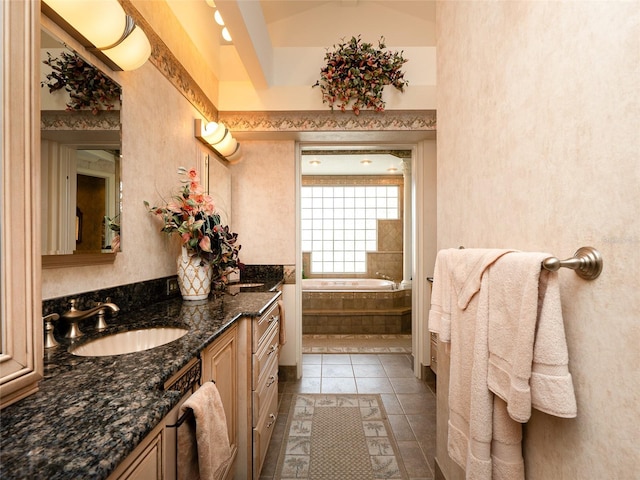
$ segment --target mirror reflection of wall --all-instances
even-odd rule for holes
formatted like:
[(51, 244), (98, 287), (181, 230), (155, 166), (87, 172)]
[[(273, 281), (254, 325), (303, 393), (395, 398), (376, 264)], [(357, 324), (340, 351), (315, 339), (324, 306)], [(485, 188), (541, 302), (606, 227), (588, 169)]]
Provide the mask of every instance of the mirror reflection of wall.
[(41, 45), (41, 83), (41, 109), (42, 237), (42, 255), (62, 255), (94, 253), (111, 253), (119, 244), (119, 214), (121, 210), (120, 153), (120, 105), (118, 100), (113, 109), (93, 111), (89, 108), (77, 110), (67, 108), (71, 97), (65, 89), (59, 89), (51, 92), (47, 84), (51, 82), (52, 67), (43, 62), (50, 58), (62, 58), (63, 54), (76, 54), (53, 35), (43, 29)]

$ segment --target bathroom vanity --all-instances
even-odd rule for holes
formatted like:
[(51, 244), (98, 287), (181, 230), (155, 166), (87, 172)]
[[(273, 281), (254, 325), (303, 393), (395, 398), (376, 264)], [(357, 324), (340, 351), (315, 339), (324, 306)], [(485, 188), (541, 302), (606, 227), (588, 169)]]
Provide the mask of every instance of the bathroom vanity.
[(227, 478), (257, 478), (277, 412), (277, 382), (279, 314), (277, 301), (281, 293), (275, 290), (239, 293), (201, 302), (184, 302), (179, 298), (156, 303), (138, 311), (121, 313), (110, 321), (107, 330), (100, 332), (87, 331), (77, 342), (85, 342), (90, 338), (132, 329), (166, 327), (188, 328), (187, 334), (165, 345), (136, 353), (95, 357), (82, 357), (70, 354), (68, 344), (47, 349), (45, 355), (45, 379), (37, 393), (4, 409), (0, 429), (0, 462), (3, 479), (138, 478), (174, 479), (176, 475), (175, 423), (180, 415), (179, 406), (204, 381), (215, 380), (224, 406), (235, 463), (228, 473)]

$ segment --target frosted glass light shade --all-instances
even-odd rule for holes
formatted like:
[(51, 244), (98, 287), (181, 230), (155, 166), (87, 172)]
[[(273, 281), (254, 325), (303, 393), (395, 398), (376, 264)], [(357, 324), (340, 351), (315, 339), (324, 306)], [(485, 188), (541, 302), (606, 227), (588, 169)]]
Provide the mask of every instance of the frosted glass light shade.
[(242, 157), (242, 153), (241, 144), (237, 142), (236, 151), (226, 157), (227, 161), (231, 164), (235, 164), (239, 162), (240, 161)]
[(126, 22), (126, 14), (117, 0), (42, 0), (49, 6), (79, 33), (96, 47), (101, 48), (111, 46), (119, 40), (125, 30)]
[(232, 40), (232, 38), (226, 26), (222, 30), (221, 34), (224, 40), (228, 41), (226, 42), (231, 42)]
[(220, 142), (213, 145), (213, 146), (222, 156), (226, 157), (234, 153), (237, 147), (237, 140), (233, 137), (229, 131), (225, 136)]
[(204, 125), (203, 124), (201, 135), (203, 139), (207, 141), (211, 145), (213, 145), (223, 140), (223, 139), (227, 133), (226, 127), (222, 124), (215, 122), (210, 122)]
[(151, 46), (149, 40), (141, 29), (136, 27), (120, 44), (110, 49), (101, 51), (121, 68), (125, 71), (133, 70), (142, 66), (147, 60), (151, 53)]

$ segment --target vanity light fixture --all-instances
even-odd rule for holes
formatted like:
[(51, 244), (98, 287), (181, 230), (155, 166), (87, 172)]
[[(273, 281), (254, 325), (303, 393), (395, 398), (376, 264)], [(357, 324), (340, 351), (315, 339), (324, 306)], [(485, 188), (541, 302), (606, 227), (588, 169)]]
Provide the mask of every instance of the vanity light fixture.
[(43, 13), (113, 70), (126, 71), (137, 69), (145, 63), (151, 54), (151, 45), (146, 35), (141, 28), (136, 25), (132, 17), (126, 14), (118, 0), (43, 0), (41, 4)]
[(197, 139), (209, 148), (221, 158), (232, 164), (239, 162), (242, 156), (241, 150), (241, 146), (224, 124), (216, 122), (205, 122), (200, 119), (195, 119), (194, 134)]

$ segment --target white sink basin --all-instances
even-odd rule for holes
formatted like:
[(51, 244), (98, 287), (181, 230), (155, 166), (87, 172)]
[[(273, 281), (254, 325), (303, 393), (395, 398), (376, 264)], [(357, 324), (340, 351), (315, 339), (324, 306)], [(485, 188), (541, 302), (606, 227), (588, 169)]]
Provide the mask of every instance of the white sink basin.
[(70, 349), (70, 353), (79, 356), (104, 356), (117, 355), (138, 352), (164, 345), (180, 338), (188, 332), (188, 329), (173, 327), (160, 327), (154, 328), (132, 330), (114, 334), (96, 339)]

